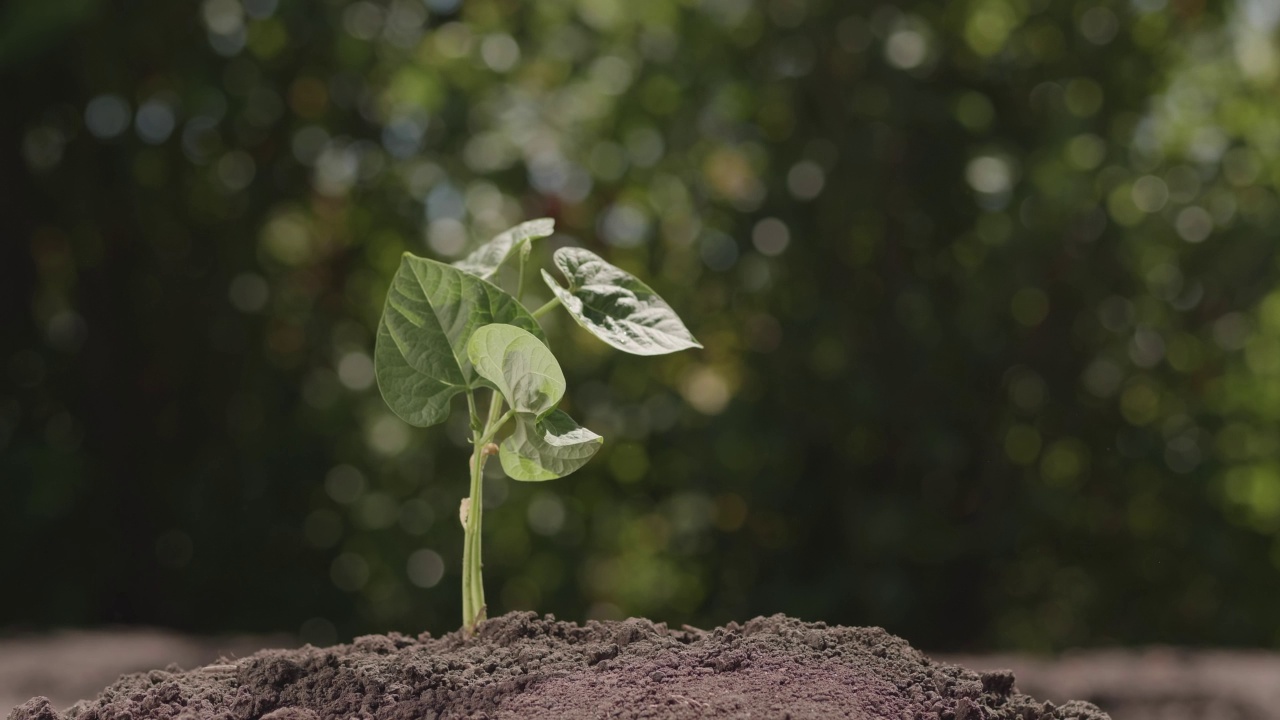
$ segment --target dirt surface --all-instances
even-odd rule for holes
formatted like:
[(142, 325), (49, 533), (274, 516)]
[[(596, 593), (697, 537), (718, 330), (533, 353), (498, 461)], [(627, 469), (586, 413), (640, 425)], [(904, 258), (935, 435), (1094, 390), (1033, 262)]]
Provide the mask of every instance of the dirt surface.
[(990, 668), (1010, 668), (1016, 674), (1019, 690), (1047, 700), (1083, 699), (1097, 704), (1118, 720), (1280, 720), (1280, 654), (1265, 651), (1229, 650), (1193, 650), (1165, 647), (1154, 647), (1135, 650), (1110, 649), (1070, 652), (1058, 658), (1039, 658), (1017, 655), (951, 656), (941, 658), (979, 671)]
[(299, 644), (288, 636), (260, 636), (197, 637), (156, 629), (107, 628), (96, 630), (65, 630), (50, 634), (0, 637), (0, 717), (6, 717), (12, 708), (36, 695), (48, 696), (57, 708), (66, 708), (82, 698), (94, 696), (122, 675), (175, 665), (189, 668), (210, 663), (221, 657), (242, 657), (267, 647), (295, 647)]
[(126, 676), (100, 694), (61, 713), (43, 697), (30, 700), (11, 711), (9, 720), (197, 720), (261, 720), (504, 718), (642, 718), (660, 720), (683, 718), (819, 718), (939, 720), (1103, 720), (1108, 716), (1086, 702), (1042, 703), (1015, 691), (1013, 674), (1001, 670), (981, 674), (931, 660), (881, 629), (832, 627), (776, 616), (704, 631), (689, 628), (674, 630), (642, 620), (572, 624), (527, 613), (513, 613), (484, 623), (474, 638), (455, 633), (441, 637), (367, 636), (337, 647), (263, 651), (241, 659), (227, 659), (186, 672), (172, 669)]

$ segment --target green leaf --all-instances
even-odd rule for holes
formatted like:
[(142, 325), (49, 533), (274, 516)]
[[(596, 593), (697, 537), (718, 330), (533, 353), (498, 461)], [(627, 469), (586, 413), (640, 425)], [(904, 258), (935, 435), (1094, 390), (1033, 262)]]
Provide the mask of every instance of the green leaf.
[(395, 414), (412, 425), (423, 427), (433, 425), (443, 421), (448, 416), (450, 399), (463, 389), (458, 385), (415, 370), (404, 357), (391, 334), (384, 317), (379, 322), (376, 339), (374, 358), (376, 379), (385, 401)]
[(487, 280), (492, 278), (504, 261), (515, 252), (528, 252), (533, 240), (550, 236), (554, 231), (554, 219), (542, 218), (525, 222), (502, 233), (478, 248), (462, 260), (452, 264), (459, 269)]
[(503, 323), (523, 328), (539, 338), (545, 337), (535, 319), (516, 300), (496, 286), (451, 266), (405, 253), (388, 292), (375, 344), (375, 375), (384, 400), (396, 415), (415, 426), (430, 426), (444, 421), (448, 416), (451, 398), (458, 393), (482, 385), (467, 354), (467, 344), (476, 328), (495, 323)]
[(504, 472), (513, 479), (524, 481), (543, 481), (565, 476), (575, 471), (591, 459), (603, 443), (603, 438), (590, 430), (580, 426), (566, 413), (560, 410), (554, 410), (541, 420), (535, 420), (532, 415), (518, 414), (515, 431), (500, 445), (499, 456)]
[(552, 259), (569, 281), (569, 289), (562, 288), (546, 270), (542, 271), (544, 280), (572, 317), (584, 328), (612, 347), (635, 355), (659, 355), (702, 346), (692, 335), (671, 307), (647, 285), (632, 275), (606, 262), (595, 254), (580, 248), (565, 247), (556, 251)]
[(468, 345), (468, 355), (477, 373), (494, 385), (514, 411), (540, 416), (553, 409), (564, 395), (566, 384), (561, 368), (550, 350), (534, 335), (515, 326), (504, 324), (491, 324), (478, 329), (473, 333)]

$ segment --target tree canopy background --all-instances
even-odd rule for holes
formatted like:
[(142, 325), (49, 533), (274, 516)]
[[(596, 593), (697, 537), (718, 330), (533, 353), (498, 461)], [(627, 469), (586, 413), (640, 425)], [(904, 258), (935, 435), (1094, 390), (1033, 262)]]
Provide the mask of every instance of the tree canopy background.
[(524, 218), (555, 217), (559, 234), (537, 246), (536, 262), (562, 244), (581, 244), (650, 279), (707, 348), (657, 359), (617, 356), (555, 312), (547, 324), (569, 380), (568, 406), (607, 443), (585, 470), (552, 484), (487, 481), (485, 559), (491, 614), (526, 608), (574, 619), (636, 615), (703, 626), (775, 611), (833, 623), (881, 625), (921, 646), (1044, 649), (1103, 642), (1280, 645), (1280, 267), (1275, 249), (1280, 175), (1280, 7), (1265, 0), (975, 0), (881, 3), (828, 0), (374, 0), (307, 2), (288, 0), (11, 0), (0, 11), (3, 118), (0, 375), (0, 625), (151, 623), (198, 631), (285, 630), (318, 644), (385, 629), (446, 631), (456, 625), (462, 535), (454, 517), (466, 487), (465, 426), (414, 430), (389, 413), (372, 382), (372, 331), (402, 251), (448, 260)]

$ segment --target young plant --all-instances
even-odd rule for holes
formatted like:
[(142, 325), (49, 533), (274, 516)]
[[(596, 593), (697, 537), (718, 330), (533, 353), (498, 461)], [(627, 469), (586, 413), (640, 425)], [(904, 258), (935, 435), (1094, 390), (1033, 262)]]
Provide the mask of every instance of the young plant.
[[(655, 355), (701, 347), (670, 306), (642, 281), (582, 248), (564, 247), (553, 253), (553, 261), (569, 284), (564, 288), (544, 269), (541, 275), (555, 297), (531, 313), (521, 302), (526, 262), (534, 240), (551, 235), (555, 225), (549, 218), (526, 222), (499, 235), (459, 262), (446, 264), (405, 253), (390, 287), (376, 336), (375, 373), (382, 396), (394, 413), (413, 426), (426, 427), (446, 421), (455, 395), (465, 395), (472, 441), (469, 495), (461, 502), (460, 519), (464, 528), (462, 587), (463, 625), (469, 632), (486, 614), (481, 567), (482, 487), (485, 461), (496, 453), (506, 474), (518, 481), (543, 481), (566, 476), (584, 465), (598, 450), (604, 439), (556, 408), (566, 389), (565, 378), (536, 319), (561, 305), (580, 326), (612, 347), (637, 355)], [(495, 284), (499, 269), (513, 257), (518, 263), (515, 296)], [(500, 444), (494, 442), (510, 426)]]

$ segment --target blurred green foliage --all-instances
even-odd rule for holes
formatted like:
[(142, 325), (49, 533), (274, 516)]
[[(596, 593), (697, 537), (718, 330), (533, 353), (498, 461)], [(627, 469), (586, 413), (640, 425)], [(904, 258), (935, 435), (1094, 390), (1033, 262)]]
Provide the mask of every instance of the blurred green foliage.
[(491, 615), (523, 607), (573, 618), (634, 615), (707, 625), (777, 611), (831, 622), (882, 625), (922, 646), (1044, 649), (1115, 641), (1280, 645), (1280, 270), (1272, 231), (1280, 215), (1278, 7), (1268, 2), (975, 0), (875, 3), (828, 0), (418, 0), (9, 3), (3, 13), (5, 242), (0, 243), (0, 502), (1, 624), (159, 623), (196, 630), (295, 630), (316, 643), (376, 629), (451, 629), (458, 614), (459, 500), (465, 493), (465, 426), (423, 433), (394, 418), (373, 388), (372, 335), (387, 283), (403, 250), (449, 260), (524, 218), (555, 216), (559, 233), (536, 251), (578, 243), (643, 276), (684, 316), (707, 350), (655, 359), (616, 356), (556, 312), (547, 325), (570, 382), (566, 408), (607, 439), (599, 460), (554, 486), (488, 479), (485, 552)]

